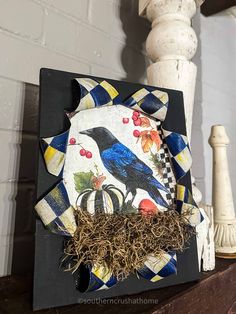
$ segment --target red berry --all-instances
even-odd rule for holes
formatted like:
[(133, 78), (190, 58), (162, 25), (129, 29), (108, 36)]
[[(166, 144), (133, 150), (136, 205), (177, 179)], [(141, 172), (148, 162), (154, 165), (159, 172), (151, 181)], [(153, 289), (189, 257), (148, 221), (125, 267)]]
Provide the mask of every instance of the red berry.
[(72, 146), (73, 145), (76, 143), (76, 139), (74, 138), (70, 138), (69, 142)]
[(133, 115), (132, 118), (133, 121), (135, 121), (139, 118), (138, 117), (137, 115)]
[(133, 133), (134, 138), (135, 137), (139, 137), (140, 135), (140, 131), (138, 130), (134, 130)]
[(88, 159), (92, 158), (92, 153), (89, 151), (86, 152), (86, 156)]
[(83, 156), (87, 155), (86, 154), (86, 150), (85, 149), (81, 149), (80, 151), (80, 155)]
[(122, 120), (124, 124), (128, 124), (129, 122), (129, 118), (123, 118), (123, 120)]
[(135, 116), (139, 117), (140, 116), (140, 112), (138, 111), (134, 111), (133, 114), (133, 116)]
[(140, 126), (141, 124), (141, 119), (139, 118), (135, 121), (134, 122), (135, 127), (136, 126)]

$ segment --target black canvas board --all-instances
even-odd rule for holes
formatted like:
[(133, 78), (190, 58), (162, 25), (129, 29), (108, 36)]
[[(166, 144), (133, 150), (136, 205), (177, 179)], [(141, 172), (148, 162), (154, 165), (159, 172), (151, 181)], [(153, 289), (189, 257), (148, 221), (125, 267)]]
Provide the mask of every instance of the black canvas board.
[[(144, 279), (138, 279), (134, 274), (110, 289), (106, 290), (85, 293), (81, 293), (75, 289), (75, 283), (72, 273), (62, 271), (59, 267), (59, 262), (63, 253), (63, 237), (50, 233), (43, 225), (41, 221), (37, 218), (36, 222), (35, 245), (34, 291), (33, 296), (33, 309), (36, 310), (79, 303), (81, 299), (109, 298), (124, 295), (138, 294), (144, 291), (156, 289), (192, 281), (198, 280), (200, 275), (199, 271), (198, 262), (196, 241), (195, 237), (192, 238), (187, 249), (182, 252), (177, 253), (177, 275), (172, 275), (155, 283), (150, 282)], [(50, 137), (65, 131), (69, 126), (69, 122), (65, 115), (65, 110), (73, 111), (75, 108), (75, 102), (73, 98), (73, 88), (72, 79), (77, 78), (86, 77), (98, 79), (102, 79), (101, 78), (49, 69), (42, 69), (40, 73), (39, 139), (42, 137)], [(167, 92), (169, 97), (169, 107), (167, 117), (163, 124), (163, 128), (186, 135), (185, 119), (184, 114), (183, 96), (182, 92), (163, 88), (157, 88)], [(37, 199), (41, 198), (51, 190), (52, 186), (56, 185), (60, 178), (55, 177), (47, 172), (41, 151), (39, 151), (37, 185)], [(123, 100), (145, 85), (114, 80), (105, 79), (110, 83), (119, 91), (120, 95)], [(185, 184), (191, 191), (191, 178), (189, 172), (179, 183)]]

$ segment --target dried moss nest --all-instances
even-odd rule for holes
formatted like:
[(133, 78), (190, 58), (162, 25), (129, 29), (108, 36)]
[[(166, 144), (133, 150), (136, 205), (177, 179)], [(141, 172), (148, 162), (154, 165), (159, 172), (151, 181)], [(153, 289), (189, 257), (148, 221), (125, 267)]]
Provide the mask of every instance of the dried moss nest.
[(190, 238), (195, 232), (188, 224), (187, 218), (188, 213), (182, 215), (178, 214), (175, 210), (171, 210), (153, 215), (144, 216), (140, 214), (98, 214), (93, 216), (87, 212), (80, 209), (76, 211), (76, 215), (78, 226), (73, 238), (67, 242), (64, 251), (65, 254), (75, 256), (75, 263), (72, 270), (76, 270), (82, 262), (85, 265), (89, 264), (104, 265), (105, 262), (109, 268), (118, 278), (122, 279), (126, 278), (129, 274), (142, 267), (148, 255), (152, 254), (156, 256), (161, 256), (164, 251), (173, 250), (178, 250), (182, 251)]

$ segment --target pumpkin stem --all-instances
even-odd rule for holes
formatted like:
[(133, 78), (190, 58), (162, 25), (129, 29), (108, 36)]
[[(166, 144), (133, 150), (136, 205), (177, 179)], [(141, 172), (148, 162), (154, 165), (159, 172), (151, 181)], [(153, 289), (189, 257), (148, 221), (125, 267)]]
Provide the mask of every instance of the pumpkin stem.
[(91, 181), (92, 185), (95, 190), (100, 190), (102, 189), (102, 185), (105, 180), (106, 180), (106, 175), (105, 177), (102, 173), (101, 175), (95, 176), (92, 177)]

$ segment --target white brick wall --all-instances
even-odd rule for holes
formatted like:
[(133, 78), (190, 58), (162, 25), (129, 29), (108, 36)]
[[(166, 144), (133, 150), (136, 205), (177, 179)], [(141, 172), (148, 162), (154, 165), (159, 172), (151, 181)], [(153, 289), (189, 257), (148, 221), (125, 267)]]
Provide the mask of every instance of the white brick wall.
[(149, 25), (145, 20), (138, 17), (138, 0), (132, 0), (34, 0), (0, 0), (0, 36), (1, 48), (0, 71), (0, 137), (1, 143), (0, 166), (0, 276), (9, 274), (11, 270), (14, 224), (15, 218), (17, 222), (14, 243), (14, 255), (20, 252), (21, 257), (16, 268), (26, 271), (29, 266), (26, 260), (22, 260), (22, 256), (29, 258), (33, 256), (31, 246), (33, 230), (31, 214), (32, 210), (36, 157), (35, 153), (37, 122), (38, 87), (30, 84), (38, 84), (39, 71), (41, 67), (49, 67), (64, 70), (119, 79), (126, 79), (137, 82), (145, 81), (146, 60), (142, 45), (148, 35)]
[[(53, 8), (54, 10), (62, 12), (67, 15), (75, 18), (76, 19), (81, 19), (86, 21), (88, 19), (88, 15), (89, 1), (87, 0), (66, 0), (68, 1), (62, 0), (41, 0), (41, 2), (47, 4)], [(106, 2), (108, 2), (109, 1), (104, 1)], [(103, 1), (99, 1), (102, 2), (104, 2)]]
[(64, 16), (60, 15), (56, 13), (52, 10), (47, 10), (45, 15), (44, 32), (44, 40), (45, 46), (59, 52), (65, 53), (70, 55), (75, 56), (76, 48), (76, 43), (77, 39), (76, 36), (77, 24), (73, 21)]
[(30, 0), (22, 0), (18, 1), (12, 0), (8, 0), (6, 1), (1, 1), (0, 4), (1, 7), (0, 12), (0, 23), (2, 29), (14, 34), (27, 38), (31, 40), (38, 40), (41, 38), (43, 29), (43, 7), (34, 2)]

